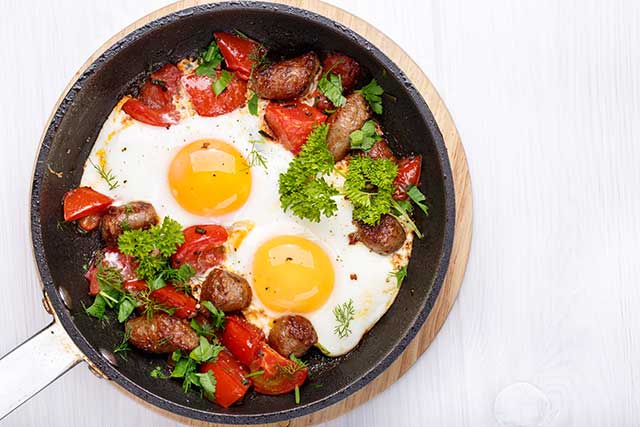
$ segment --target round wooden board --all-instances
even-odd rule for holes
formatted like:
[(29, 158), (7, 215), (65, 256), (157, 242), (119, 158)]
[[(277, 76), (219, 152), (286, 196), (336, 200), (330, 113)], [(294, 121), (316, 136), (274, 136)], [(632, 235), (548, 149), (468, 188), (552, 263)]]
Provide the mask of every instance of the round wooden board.
[[(365, 387), (341, 402), (310, 415), (269, 425), (276, 426), (304, 427), (328, 421), (341, 415), (360, 405), (384, 390), (404, 374), (431, 344), (447, 317), (456, 299), (466, 268), (470, 247), (472, 231), (472, 202), (470, 177), (466, 157), (459, 135), (451, 117), (443, 101), (427, 77), (414, 61), (394, 42), (374, 27), (357, 17), (341, 9), (318, 0), (270, 0), (275, 2), (309, 10), (343, 24), (358, 33), (376, 46), (401, 68), (420, 92), (434, 115), (445, 142), (453, 174), (456, 202), (455, 233), (449, 267), (441, 291), (429, 316), (422, 328), (400, 357), (382, 374)], [(128, 33), (160, 17), (189, 7), (213, 2), (204, 0), (182, 0), (158, 10), (140, 19), (118, 33), (100, 47), (75, 75), (65, 93), (71, 85), (98, 56)], [(194, 426), (214, 425), (180, 417), (135, 398), (142, 404), (182, 423)]]

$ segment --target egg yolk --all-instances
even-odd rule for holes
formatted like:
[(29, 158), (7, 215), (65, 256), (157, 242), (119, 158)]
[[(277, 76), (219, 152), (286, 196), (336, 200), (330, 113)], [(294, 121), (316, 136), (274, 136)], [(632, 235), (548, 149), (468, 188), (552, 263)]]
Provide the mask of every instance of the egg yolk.
[(191, 143), (182, 148), (173, 159), (170, 165), (168, 179), (171, 192), (179, 204), (186, 210), (197, 215), (210, 216), (218, 216), (232, 212), (240, 208), (246, 201), (249, 195), (251, 187), (251, 176), (249, 166), (239, 151), (229, 144), (221, 141), (210, 139), (203, 139)]
[(334, 285), (334, 273), (332, 263), (323, 249), (313, 242), (298, 236), (279, 236), (268, 241), (258, 248), (254, 256), (253, 269), (253, 284), (255, 293), (266, 307), (277, 312), (311, 312), (321, 307), (328, 300)]

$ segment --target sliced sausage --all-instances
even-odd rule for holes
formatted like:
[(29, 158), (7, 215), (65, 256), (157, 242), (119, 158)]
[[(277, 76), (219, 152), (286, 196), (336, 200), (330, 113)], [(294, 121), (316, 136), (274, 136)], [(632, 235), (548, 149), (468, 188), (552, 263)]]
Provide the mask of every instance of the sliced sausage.
[(158, 224), (159, 220), (158, 216), (153, 206), (149, 203), (141, 201), (134, 201), (121, 206), (111, 206), (102, 218), (101, 231), (104, 240), (108, 246), (117, 246), (118, 239), (126, 230), (143, 229), (147, 229), (154, 225)]
[(177, 350), (190, 351), (197, 347), (200, 342), (196, 333), (190, 326), (188, 320), (176, 318), (164, 313), (154, 313), (153, 317), (142, 316), (131, 319), (126, 322), (126, 330), (130, 331), (130, 335), (129, 340), (131, 344), (140, 349), (152, 353), (169, 353)]
[(330, 125), (327, 137), (327, 144), (329, 149), (333, 155), (335, 161), (340, 161), (346, 156), (350, 149), (350, 134), (354, 131), (362, 128), (365, 122), (371, 117), (371, 113), (368, 104), (362, 94), (358, 93), (354, 93), (346, 97), (346, 103), (331, 116), (328, 121)]
[(252, 77), (250, 84), (250, 88), (262, 98), (274, 100), (286, 100), (298, 97), (304, 93), (309, 87), (313, 79), (320, 69), (320, 62), (317, 55), (312, 51), (301, 56), (267, 65), (257, 70)]
[(252, 296), (251, 288), (246, 279), (238, 275), (219, 268), (214, 268), (209, 274), (202, 285), (201, 300), (207, 300), (213, 303), (215, 307), (224, 312), (238, 311), (247, 308), (251, 302)]
[(269, 333), (268, 342), (270, 346), (283, 356), (288, 358), (292, 354), (299, 358), (308, 351), (310, 347), (317, 342), (317, 335), (313, 326), (309, 320), (302, 316), (298, 315), (285, 315), (275, 320), (274, 324)]
[(391, 215), (385, 214), (381, 218), (379, 223), (374, 226), (368, 225), (359, 221), (353, 221), (357, 228), (356, 232), (349, 234), (350, 244), (354, 244), (359, 241), (373, 251), (382, 255), (388, 255), (401, 248), (406, 238), (406, 234), (403, 227), (397, 219)]

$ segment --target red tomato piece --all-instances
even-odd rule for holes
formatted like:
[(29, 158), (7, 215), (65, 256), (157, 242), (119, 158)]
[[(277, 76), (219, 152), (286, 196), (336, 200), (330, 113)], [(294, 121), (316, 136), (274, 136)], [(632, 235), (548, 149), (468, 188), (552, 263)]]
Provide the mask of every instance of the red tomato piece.
[(323, 61), (323, 71), (325, 74), (328, 70), (332, 74), (341, 76), (343, 91), (344, 93), (348, 93), (352, 90), (358, 79), (360, 71), (360, 67), (357, 61), (346, 55), (339, 53), (332, 52), (332, 53), (327, 54)]
[(228, 236), (226, 229), (220, 225), (210, 224), (208, 225), (199, 225), (190, 227), (184, 230), (185, 241), (178, 249), (171, 259), (173, 268), (178, 268), (183, 264), (189, 264), (195, 269), (197, 273), (203, 273), (207, 270), (223, 261), (225, 256), (224, 249), (221, 245), (227, 240)]
[(89, 187), (78, 187), (66, 193), (63, 200), (64, 216), (64, 221), (73, 221), (92, 214), (101, 213), (112, 204), (113, 199), (96, 191)]
[(214, 36), (227, 65), (227, 68), (236, 72), (237, 76), (241, 79), (248, 80), (252, 70), (256, 63), (256, 59), (263, 55), (265, 51), (262, 45), (252, 40), (227, 33), (219, 32), (215, 32)]
[(330, 110), (334, 110), (335, 108), (334, 104), (323, 94), (317, 89), (310, 94), (314, 99), (314, 107), (322, 111)]
[(197, 313), (196, 306), (197, 302), (194, 298), (178, 290), (171, 285), (167, 285), (162, 288), (156, 290), (150, 293), (149, 296), (152, 300), (168, 308), (175, 308), (174, 316), (180, 318), (193, 318)]
[(418, 185), (420, 179), (422, 158), (421, 154), (413, 157), (403, 158), (398, 162), (398, 172), (394, 182), (395, 188), (393, 196), (396, 200), (406, 200), (408, 197), (406, 190), (409, 185)]
[(375, 142), (371, 148), (367, 153), (367, 156), (374, 159), (385, 158), (392, 160), (395, 164), (397, 161), (397, 159), (385, 140), (381, 140)]
[(164, 109), (155, 109), (147, 106), (137, 99), (131, 98), (123, 104), (122, 109), (133, 118), (138, 121), (154, 126), (168, 126), (179, 123), (180, 119), (180, 115), (175, 109), (168, 111)]
[(102, 215), (100, 214), (90, 214), (78, 220), (78, 225), (85, 231), (89, 232), (95, 229), (100, 223)]
[(263, 394), (276, 395), (287, 393), (302, 385), (306, 379), (308, 372), (308, 368), (299, 366), (296, 362), (285, 358), (275, 351), (266, 343), (263, 342), (256, 359), (249, 365), (252, 372), (260, 370), (264, 371), (263, 375), (258, 375), (251, 378), (253, 384), (256, 391)]
[(160, 87), (162, 90), (162, 85), (153, 84), (153, 81), (160, 82), (164, 83), (164, 88), (165, 86), (167, 92), (172, 95), (176, 93), (179, 87), (182, 74), (178, 67), (172, 64), (166, 64), (165, 66), (150, 75), (150, 79), (149, 83), (156, 87)]
[[(183, 83), (194, 107), (198, 114), (202, 116), (211, 117), (228, 113), (244, 105), (246, 101), (247, 83), (234, 75), (232, 79), (223, 92), (216, 96), (212, 87), (212, 81), (209, 77), (202, 75), (191, 74), (183, 77)], [(221, 72), (217, 70), (218, 77)]]
[(100, 286), (96, 277), (98, 269), (97, 264), (98, 260), (101, 260), (102, 266), (116, 268), (121, 274), (126, 283), (128, 281), (133, 281), (137, 279), (136, 271), (137, 267), (137, 263), (133, 257), (124, 254), (115, 248), (105, 248), (96, 255), (93, 260), (90, 267), (84, 277), (89, 281), (90, 287), (88, 292), (92, 295), (96, 295), (100, 290)]
[(147, 281), (139, 279), (129, 280), (123, 283), (123, 289), (129, 293), (134, 294), (148, 290)]
[(258, 351), (261, 347), (265, 340), (264, 333), (260, 329), (238, 316), (231, 315), (226, 317), (225, 327), (220, 337), (222, 344), (244, 365), (249, 366), (257, 356)]
[(242, 398), (250, 387), (250, 382), (243, 377), (248, 374), (248, 370), (237, 361), (227, 350), (220, 352), (215, 362), (209, 362), (203, 363), (200, 367), (200, 372), (205, 373), (211, 370), (216, 380), (216, 390), (213, 397), (213, 401), (222, 407), (227, 408)]
[(294, 102), (280, 103), (270, 102), (267, 106), (265, 113), (265, 120), (276, 138), (283, 146), (293, 153), (297, 155), (300, 151), (308, 136), (316, 125), (322, 124), (327, 120), (327, 116), (318, 109), (299, 102)]

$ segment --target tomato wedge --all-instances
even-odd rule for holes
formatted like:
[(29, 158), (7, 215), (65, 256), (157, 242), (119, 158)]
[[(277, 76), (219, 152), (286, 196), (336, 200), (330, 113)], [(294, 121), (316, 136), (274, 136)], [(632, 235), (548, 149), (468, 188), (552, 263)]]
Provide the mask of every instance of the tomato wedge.
[(67, 192), (63, 198), (64, 218), (65, 221), (73, 221), (92, 214), (101, 213), (113, 203), (113, 199), (96, 191), (89, 187), (78, 187)]
[(138, 121), (155, 126), (166, 126), (177, 124), (180, 120), (180, 115), (173, 104), (173, 99), (178, 91), (180, 79), (182, 75), (181, 71), (173, 64), (167, 64), (156, 72), (151, 74), (148, 81), (142, 87), (138, 99), (131, 98), (124, 103), (121, 109)]
[(308, 136), (316, 125), (324, 123), (328, 117), (318, 109), (299, 102), (294, 102), (280, 103), (270, 102), (267, 106), (264, 118), (269, 127), (278, 141), (288, 150), (297, 155), (300, 151)]
[(173, 268), (178, 268), (183, 264), (189, 264), (195, 269), (197, 273), (203, 273), (210, 268), (219, 264), (224, 260), (224, 249), (221, 245), (228, 239), (228, 234), (225, 228), (219, 225), (211, 224), (206, 225), (199, 225), (190, 227), (184, 230), (185, 241), (178, 249), (171, 259)]
[(225, 327), (220, 337), (222, 344), (243, 364), (248, 366), (256, 359), (258, 351), (261, 347), (265, 340), (264, 334), (260, 329), (238, 316), (231, 315), (226, 317)]
[(375, 142), (369, 151), (366, 153), (368, 157), (370, 157), (374, 159), (385, 158), (392, 160), (395, 164), (397, 161), (397, 159), (385, 140), (381, 140)]
[(149, 296), (152, 300), (168, 308), (175, 308), (174, 316), (180, 318), (193, 318), (197, 313), (196, 306), (197, 302), (194, 298), (185, 294), (185, 293), (178, 290), (173, 285), (167, 285), (162, 288), (156, 290), (150, 293)]
[(115, 248), (105, 248), (95, 256), (88, 270), (85, 274), (85, 278), (89, 281), (89, 293), (92, 295), (96, 295), (100, 290), (100, 286), (96, 277), (98, 269), (97, 264), (98, 260), (101, 260), (102, 266), (116, 268), (121, 274), (125, 282), (130, 281), (135, 281), (137, 278), (136, 274), (137, 264), (133, 257), (124, 254)]
[(123, 289), (129, 293), (134, 294), (144, 291), (148, 290), (147, 284), (145, 280), (137, 279), (133, 279), (135, 280), (130, 280), (126, 281), (122, 284)]
[(202, 374), (211, 370), (216, 380), (216, 388), (213, 401), (222, 407), (227, 408), (239, 400), (245, 395), (251, 384), (244, 376), (248, 374), (248, 370), (235, 359), (227, 350), (220, 352), (215, 362), (207, 362), (202, 364), (199, 369)]
[[(212, 81), (209, 77), (202, 75), (191, 74), (183, 77), (183, 82), (188, 94), (195, 109), (200, 116), (212, 117), (228, 113), (244, 105), (246, 101), (247, 83), (239, 78), (235, 75), (222, 93), (216, 96), (212, 87)], [(220, 76), (221, 71), (217, 71), (217, 75)]]
[(99, 226), (102, 215), (100, 214), (91, 214), (86, 216), (79, 219), (78, 224), (82, 229), (88, 232), (93, 230)]
[(221, 32), (215, 32), (214, 36), (227, 65), (227, 68), (236, 72), (237, 76), (241, 79), (248, 80), (252, 70), (256, 63), (256, 59), (265, 53), (264, 48), (258, 43), (252, 40), (227, 33)]
[(395, 189), (393, 195), (394, 199), (399, 200), (406, 200), (408, 197), (406, 190), (409, 185), (418, 185), (420, 179), (422, 158), (421, 154), (413, 157), (403, 158), (398, 162), (398, 172), (394, 181)]
[(255, 360), (249, 365), (252, 372), (263, 370), (264, 374), (253, 376), (251, 379), (256, 391), (263, 394), (276, 395), (287, 393), (302, 385), (306, 379), (308, 372), (308, 368), (300, 366), (295, 362), (282, 356), (274, 350), (267, 343), (262, 343)]

